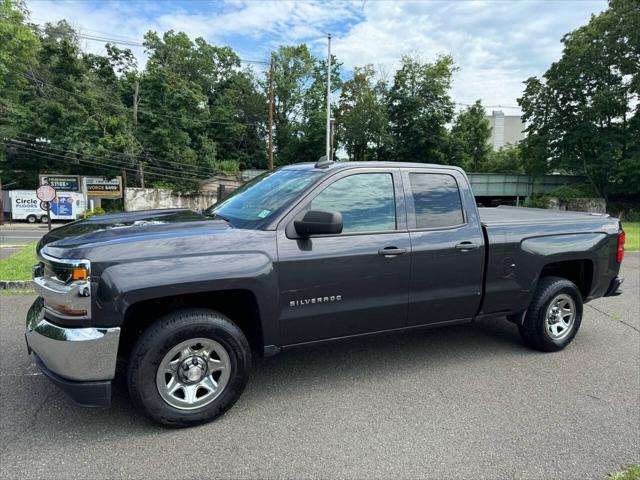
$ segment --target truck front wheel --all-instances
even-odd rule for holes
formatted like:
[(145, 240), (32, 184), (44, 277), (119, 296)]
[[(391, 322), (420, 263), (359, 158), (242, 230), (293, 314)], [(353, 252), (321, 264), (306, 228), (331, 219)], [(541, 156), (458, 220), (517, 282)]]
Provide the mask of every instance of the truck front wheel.
[(531, 303), (525, 315), (523, 323), (519, 327), (520, 333), (526, 345), (538, 350), (548, 352), (561, 350), (571, 342), (577, 333), (580, 326), (583, 312), (582, 296), (576, 285), (567, 279), (558, 277), (543, 277), (539, 283)]
[(146, 330), (136, 344), (129, 359), (128, 372), (128, 388), (134, 405), (153, 420), (168, 426), (180, 427), (196, 425), (213, 420), (221, 415), (235, 403), (243, 391), (247, 382), (251, 361), (250, 347), (242, 331), (225, 316), (215, 311), (203, 309), (187, 309), (174, 312), (162, 318)]

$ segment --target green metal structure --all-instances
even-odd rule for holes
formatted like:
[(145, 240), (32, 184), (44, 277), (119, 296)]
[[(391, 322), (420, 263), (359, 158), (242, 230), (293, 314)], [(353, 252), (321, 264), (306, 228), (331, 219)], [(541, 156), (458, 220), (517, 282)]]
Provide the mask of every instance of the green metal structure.
[(469, 173), (468, 175), (475, 197), (502, 197), (525, 198), (529, 197), (535, 194), (546, 194), (561, 186), (584, 182), (585, 178), (580, 176), (560, 175), (547, 175), (536, 177), (525, 175), (493, 174), (489, 173)]

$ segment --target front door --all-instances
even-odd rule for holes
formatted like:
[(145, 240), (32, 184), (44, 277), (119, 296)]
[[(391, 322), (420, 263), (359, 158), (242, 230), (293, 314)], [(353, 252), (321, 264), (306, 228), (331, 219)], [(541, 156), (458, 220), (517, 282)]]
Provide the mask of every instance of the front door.
[[(286, 345), (403, 327), (406, 323), (411, 247), (406, 225), (401, 178), (399, 169), (357, 169), (338, 172), (323, 182), (278, 226), (278, 272), (280, 291), (280, 331), (282, 344)], [(305, 239), (289, 238), (286, 226), (310, 209), (339, 212), (343, 215), (343, 233), (335, 235), (323, 235)]]

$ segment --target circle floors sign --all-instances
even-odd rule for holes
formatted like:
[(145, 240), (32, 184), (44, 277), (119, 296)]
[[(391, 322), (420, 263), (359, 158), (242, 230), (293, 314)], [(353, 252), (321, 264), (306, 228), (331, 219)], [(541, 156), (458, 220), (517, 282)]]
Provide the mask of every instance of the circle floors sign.
[(52, 186), (48, 185), (42, 185), (36, 190), (36, 194), (37, 198), (43, 202), (49, 202), (53, 201), (56, 196), (56, 191)]

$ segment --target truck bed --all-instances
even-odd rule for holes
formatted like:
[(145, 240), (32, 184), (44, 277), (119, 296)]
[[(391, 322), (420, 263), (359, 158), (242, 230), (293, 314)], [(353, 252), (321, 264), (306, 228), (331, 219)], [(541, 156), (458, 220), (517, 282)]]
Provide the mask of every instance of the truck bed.
[(554, 210), (505, 206), (499, 206), (494, 208), (478, 208), (481, 223), (487, 227), (497, 226), (526, 224), (530, 225), (535, 224), (545, 224), (571, 222), (588, 222), (599, 218), (604, 219), (610, 215), (595, 213)]

